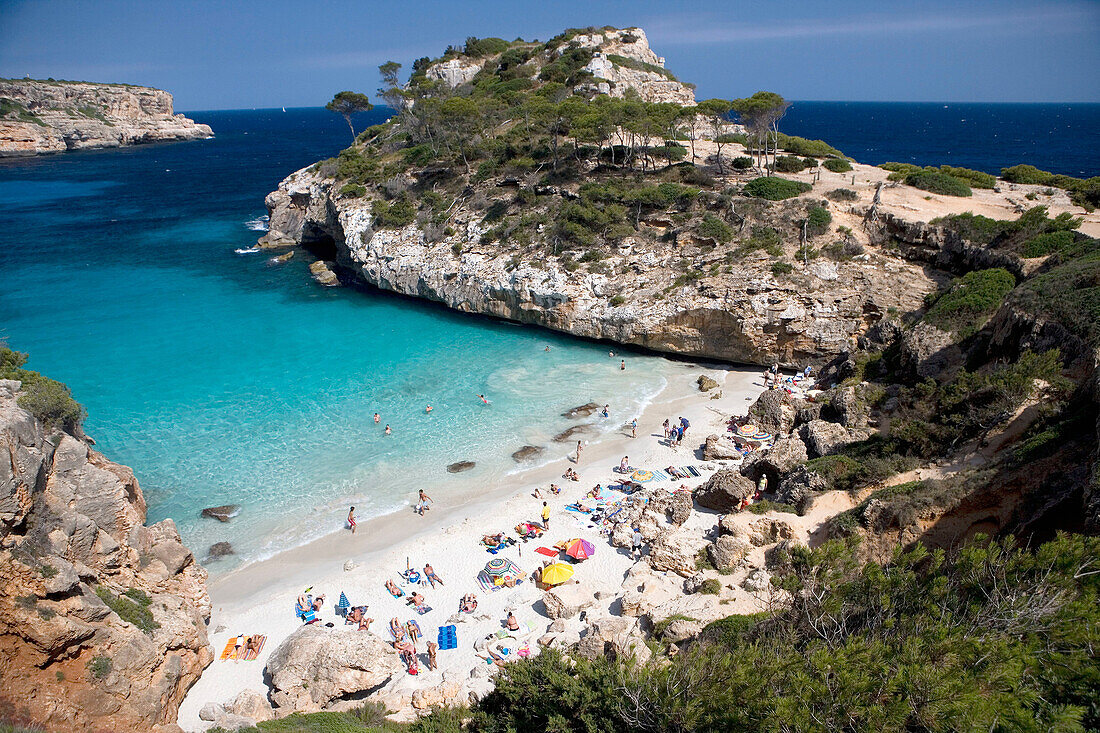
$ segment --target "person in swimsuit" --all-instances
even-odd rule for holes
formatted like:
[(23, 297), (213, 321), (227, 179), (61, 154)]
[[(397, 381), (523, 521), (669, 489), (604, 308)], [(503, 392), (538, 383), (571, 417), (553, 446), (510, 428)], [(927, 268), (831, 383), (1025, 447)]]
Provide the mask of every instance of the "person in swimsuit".
[(380, 416), (378, 412), (374, 413), (374, 419), (373, 417), (375, 424), (381, 423), (380, 422)]
[(506, 626), (508, 630), (513, 631), (519, 631), (520, 626), (518, 621), (512, 612), (509, 612), (506, 621)]
[(434, 501), (427, 495), (422, 488), (419, 492), (418, 502), (415, 510), (421, 515), (429, 508), (428, 505), (429, 502), (434, 503)]
[(631, 423), (632, 438), (636, 438), (637, 423), (637, 419), (633, 419)]
[(582, 441), (578, 440), (576, 451), (576, 463), (579, 464), (581, 454), (582, 450)]
[(392, 432), (391, 427), (387, 424), (384, 433), (389, 436)]
[(443, 581), (437, 576), (433, 568), (430, 564), (426, 564), (424, 567), (425, 580), (426, 578), (434, 589), (436, 583), (443, 585)]
[[(438, 644), (434, 642), (429, 641), (427, 645), (427, 658), (428, 656), (427, 665), (430, 670), (434, 670), (438, 667), (436, 655), (438, 648)], [(550, 350), (548, 346), (546, 350)]]
[(621, 371), (625, 371), (625, 359), (621, 361), (620, 369)]
[(430, 404), (426, 406), (425, 411), (426, 414), (432, 412), (432, 407)]
[(354, 535), (356, 531), (356, 527), (357, 525), (355, 515), (355, 508), (356, 507), (352, 506), (349, 511), (347, 522), (350, 526), (351, 532)]
[(619, 472), (624, 474), (628, 472), (629, 466), (629, 460), (628, 456), (624, 456), (621, 461), (619, 465)]
[(482, 402), (486, 405), (490, 404), (486, 397), (483, 394), (479, 394), (478, 396)]

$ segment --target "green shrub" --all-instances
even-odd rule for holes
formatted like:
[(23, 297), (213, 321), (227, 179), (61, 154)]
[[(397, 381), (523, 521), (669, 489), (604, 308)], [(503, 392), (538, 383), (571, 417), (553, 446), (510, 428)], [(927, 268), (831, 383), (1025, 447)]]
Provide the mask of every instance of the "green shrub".
[(720, 219), (712, 214), (707, 213), (697, 227), (697, 231), (701, 236), (712, 239), (720, 243), (725, 243), (730, 241), (733, 237), (734, 232), (730, 226)]
[(23, 368), (28, 355), (13, 350), (0, 343), (0, 378), (21, 381), (21, 394), (18, 399), (19, 406), (31, 413), (36, 419), (49, 429), (60, 429), (70, 433), (78, 432), (86, 415), (83, 407), (73, 399), (70, 390), (66, 385), (43, 376), (37, 372)]
[(778, 139), (779, 147), (792, 154), (803, 156), (811, 156), (819, 158), (843, 158), (841, 151), (821, 140), (813, 140), (795, 136), (791, 136), (780, 133)]
[(479, 58), (485, 56), (500, 54), (508, 49), (510, 44), (503, 39), (494, 37), (486, 38), (477, 38), (472, 36), (467, 38), (462, 54), (472, 58)]
[(402, 156), (405, 163), (414, 166), (423, 166), (428, 164), (436, 157), (431, 145), (424, 143), (407, 148), (402, 152)]
[(893, 181), (902, 181), (910, 174), (925, 170), (920, 166), (907, 163), (891, 162), (887, 162), (877, 166), (892, 173), (888, 176), (888, 180)]
[(1069, 191), (1071, 200), (1076, 204), (1090, 210), (1100, 205), (1100, 176), (1084, 179), (1058, 174), (1053, 174), (1036, 168), (1030, 165), (1019, 165), (1002, 169), (1001, 176), (1007, 181), (1015, 183), (1052, 186)]
[(990, 189), (994, 188), (997, 179), (992, 175), (976, 170), (960, 167), (956, 167), (945, 165), (941, 165), (938, 171), (964, 181), (975, 188)]
[(97, 679), (101, 679), (107, 676), (110, 672), (112, 668), (112, 662), (109, 656), (95, 656), (88, 662), (88, 671)]
[(744, 187), (743, 192), (749, 196), (775, 201), (793, 198), (812, 189), (810, 184), (777, 177), (758, 177), (747, 182)]
[(372, 214), (374, 227), (378, 229), (397, 229), (413, 223), (416, 217), (416, 207), (412, 202), (404, 198), (400, 198), (390, 202), (378, 199), (372, 202)]
[(128, 590), (124, 596), (115, 596), (106, 586), (98, 585), (95, 590), (98, 597), (123, 620), (134, 625), (147, 634), (160, 627), (159, 623), (155, 621), (149, 607), (151, 603), (149, 596), (139, 590), (133, 589)]
[(49, 579), (55, 577), (59, 571), (53, 566), (48, 564), (43, 564), (39, 569), (40, 574), (45, 578)]
[(1021, 246), (1020, 252), (1022, 256), (1031, 258), (1040, 257), (1057, 252), (1068, 250), (1074, 243), (1076, 238), (1072, 231), (1062, 230), (1041, 234), (1026, 241)]
[(778, 276), (791, 273), (794, 269), (792, 264), (784, 262), (774, 262), (771, 267), (771, 271), (773, 275)]
[(776, 156), (774, 163), (774, 169), (779, 172), (792, 173), (800, 172), (807, 167), (804, 160), (795, 156)]
[(753, 159), (746, 156), (739, 156), (732, 159), (731, 166), (736, 170), (746, 170), (753, 167)]
[(920, 170), (906, 175), (904, 181), (907, 185), (936, 194), (960, 197), (968, 197), (972, 195), (970, 187), (963, 181), (950, 175), (938, 171)]
[(1024, 184), (1049, 185), (1054, 176), (1050, 173), (1039, 169), (1034, 166), (1025, 164), (1004, 168), (1001, 169), (1001, 177), (1005, 180), (1013, 183)]
[(626, 301), (625, 297), (621, 295), (616, 295), (609, 299), (609, 304), (613, 307), (622, 306)]
[(847, 159), (839, 158), (832, 158), (824, 161), (823, 165), (827, 170), (838, 173), (842, 173), (851, 171), (852, 167), (850, 163)]
[(615, 54), (608, 54), (607, 59), (613, 64), (617, 66), (659, 75), (671, 81), (677, 81), (677, 78), (667, 69), (635, 59)]
[(1026, 281), (1009, 296), (1013, 303), (1029, 312), (1051, 318), (1095, 348), (1100, 346), (1100, 253), (1095, 251), (1082, 257), (1074, 259)]
[(367, 194), (367, 190), (363, 185), (354, 183), (347, 183), (339, 190), (339, 194), (341, 197), (352, 198), (360, 198)]
[(807, 230), (810, 235), (815, 236), (826, 233), (832, 221), (832, 217), (830, 213), (826, 208), (819, 206), (814, 206), (809, 211), (807, 217)]
[(380, 167), (376, 159), (365, 157), (357, 150), (353, 148), (349, 148), (340, 152), (336, 159), (334, 174), (336, 179), (341, 180), (346, 179), (356, 183), (375, 183), (380, 171)]
[(721, 591), (721, 584), (719, 580), (711, 578), (704, 581), (700, 584), (696, 592), (701, 594), (718, 595)]
[(843, 188), (831, 190), (825, 194), (826, 198), (836, 201), (854, 201), (858, 199), (858, 195), (854, 190)]
[(925, 321), (946, 331), (953, 332), (963, 339), (973, 335), (1000, 306), (1008, 294), (1015, 286), (1015, 277), (1002, 267), (970, 272), (953, 282), (949, 289), (937, 297), (924, 316)]
[(753, 228), (750, 238), (742, 242), (737, 249), (737, 254), (744, 255), (757, 250), (763, 250), (773, 257), (779, 257), (783, 255), (781, 244), (781, 238), (778, 231), (771, 227), (764, 227), (758, 226)]

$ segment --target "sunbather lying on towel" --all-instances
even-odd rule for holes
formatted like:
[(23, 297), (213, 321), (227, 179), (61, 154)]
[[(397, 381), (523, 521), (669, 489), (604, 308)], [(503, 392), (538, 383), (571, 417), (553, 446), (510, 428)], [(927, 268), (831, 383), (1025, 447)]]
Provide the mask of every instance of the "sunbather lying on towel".
[(460, 612), (473, 613), (477, 607), (477, 599), (476, 595), (472, 593), (469, 593), (464, 596), (460, 602)]
[(689, 475), (673, 466), (670, 466), (665, 469), (665, 471), (674, 478), (689, 478)]
[(393, 579), (388, 579), (385, 584), (386, 588), (393, 597), (398, 598), (402, 597), (404, 594), (402, 590), (391, 580)]
[(426, 580), (428, 580), (433, 588), (435, 587), (436, 583), (443, 585), (443, 581), (438, 576), (430, 564), (426, 564), (424, 567), (424, 575)]
[(405, 639), (406, 633), (405, 629), (399, 621), (397, 617), (392, 618), (389, 626), (392, 637), (393, 636), (395, 643), (395, 648), (399, 642)]
[(503, 542), (505, 536), (504, 532), (500, 532), (490, 535), (483, 535), (481, 543), (489, 547), (495, 547)]
[(406, 602), (418, 608), (424, 605), (426, 599), (420, 593), (414, 592), (410, 598)]

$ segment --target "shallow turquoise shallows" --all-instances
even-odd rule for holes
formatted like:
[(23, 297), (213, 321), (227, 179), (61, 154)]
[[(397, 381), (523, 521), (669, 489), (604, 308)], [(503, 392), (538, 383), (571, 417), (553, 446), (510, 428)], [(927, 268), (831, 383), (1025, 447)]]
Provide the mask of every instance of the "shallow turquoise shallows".
[[(572, 423), (559, 413), (590, 400), (612, 403), (612, 419), (596, 421), (599, 430), (616, 430), (660, 390), (671, 371), (682, 368), (660, 358), (629, 353), (626, 373), (608, 355), (608, 347), (467, 315), (375, 291), (319, 288), (310, 280), (301, 254), (286, 265), (271, 265), (264, 254), (237, 254), (262, 232), (263, 198), (286, 173), (338, 151), (347, 142), (344, 121), (319, 109), (196, 114), (218, 134), (214, 140), (0, 163), (0, 217), (8, 223), (0, 260), (0, 337), (31, 356), (29, 366), (67, 383), (88, 411), (87, 429), (110, 458), (133, 467), (146, 494), (151, 522), (170, 516), (199, 556), (215, 541), (230, 540), (239, 557), (210, 565), (215, 572), (340, 529), (349, 504), (364, 518), (399, 510), (423, 487), (439, 499), (477, 485), (501, 484), (516, 467), (510, 453), (527, 443), (552, 447), (546, 457), (561, 456), (570, 448), (549, 438)], [(240, 503), (242, 511), (228, 526), (199, 516), (202, 507)], [(466, 459), (478, 463), (470, 473), (448, 474), (445, 465)]]

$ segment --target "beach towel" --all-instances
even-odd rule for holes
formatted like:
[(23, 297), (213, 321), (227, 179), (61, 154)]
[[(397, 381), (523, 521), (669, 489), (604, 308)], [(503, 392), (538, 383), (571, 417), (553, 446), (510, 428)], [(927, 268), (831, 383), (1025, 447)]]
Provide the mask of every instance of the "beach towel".
[(262, 635), (257, 635), (258, 643), (258, 647), (253, 650), (245, 650), (241, 659), (244, 661), (251, 661), (257, 659), (266, 642), (266, 636)]
[(545, 547), (539, 547), (534, 551), (540, 554), (550, 557), (557, 557), (560, 551)]
[(423, 606), (415, 607), (416, 612), (421, 615), (425, 614), (431, 611), (433, 609), (430, 607), (425, 605)]
[(437, 642), (440, 650), (447, 650), (457, 648), (457, 629), (456, 625), (438, 626), (438, 638)]
[(227, 660), (233, 652), (236, 644), (237, 637), (233, 637), (228, 640), (224, 649), (220, 656), (220, 660)]

